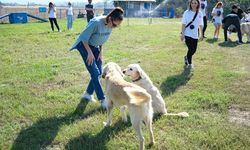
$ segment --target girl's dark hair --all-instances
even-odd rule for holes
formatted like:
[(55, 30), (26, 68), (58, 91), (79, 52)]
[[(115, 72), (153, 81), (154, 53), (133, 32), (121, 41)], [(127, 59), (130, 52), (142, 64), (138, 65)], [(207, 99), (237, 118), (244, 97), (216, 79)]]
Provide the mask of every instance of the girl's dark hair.
[(189, 10), (193, 10), (192, 9), (191, 5), (192, 1), (196, 1), (198, 3), (197, 7), (197, 11), (199, 11), (200, 5), (200, 1), (198, 0), (190, 0), (189, 3)]
[(49, 2), (49, 7), (52, 5), (54, 4), (51, 2)]
[(107, 15), (106, 20), (107, 24), (109, 22), (109, 18), (111, 18), (112, 21), (122, 21), (124, 16), (123, 17), (124, 12), (122, 8), (121, 7), (117, 7), (114, 9)]
[(238, 6), (234, 4), (234, 6), (233, 4), (231, 8), (234, 9), (238, 8)]

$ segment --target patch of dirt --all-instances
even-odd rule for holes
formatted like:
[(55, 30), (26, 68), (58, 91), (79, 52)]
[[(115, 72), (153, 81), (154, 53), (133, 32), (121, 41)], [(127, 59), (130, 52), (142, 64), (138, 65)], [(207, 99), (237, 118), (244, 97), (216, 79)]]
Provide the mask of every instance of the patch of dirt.
[(243, 125), (250, 126), (250, 111), (247, 111), (239, 108), (233, 107), (229, 109), (229, 121), (232, 122)]

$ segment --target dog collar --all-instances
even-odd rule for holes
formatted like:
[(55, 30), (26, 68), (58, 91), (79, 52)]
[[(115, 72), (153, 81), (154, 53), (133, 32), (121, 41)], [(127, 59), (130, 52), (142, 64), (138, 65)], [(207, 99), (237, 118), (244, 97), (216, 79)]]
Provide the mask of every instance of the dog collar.
[(142, 79), (140, 75), (137, 79), (131, 81), (133, 82), (140, 81), (138, 80)]

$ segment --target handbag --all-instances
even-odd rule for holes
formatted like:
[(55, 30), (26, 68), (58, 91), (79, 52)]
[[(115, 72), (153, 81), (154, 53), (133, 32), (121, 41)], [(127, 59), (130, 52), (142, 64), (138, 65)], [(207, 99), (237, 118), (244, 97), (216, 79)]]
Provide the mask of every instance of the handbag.
[(190, 26), (196, 18), (196, 17), (198, 13), (198, 11), (196, 11), (196, 12), (192, 20), (193, 21), (191, 21), (184, 27), (186, 28)]

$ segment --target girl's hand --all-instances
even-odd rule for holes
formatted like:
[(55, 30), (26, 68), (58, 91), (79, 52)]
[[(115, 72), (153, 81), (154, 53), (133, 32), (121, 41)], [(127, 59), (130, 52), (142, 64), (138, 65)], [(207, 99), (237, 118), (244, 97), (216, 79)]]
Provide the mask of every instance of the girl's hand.
[(185, 38), (183, 34), (182, 33), (180, 37), (182, 42), (183, 41), (184, 41)]
[(94, 61), (95, 57), (94, 59), (94, 56), (92, 52), (89, 52), (87, 58), (87, 63), (88, 65), (92, 65)]
[(202, 34), (201, 34), (199, 38), (200, 41), (203, 41), (204, 37)]

